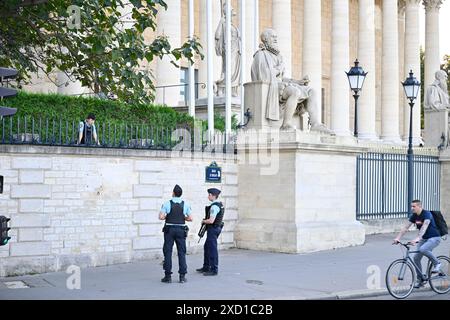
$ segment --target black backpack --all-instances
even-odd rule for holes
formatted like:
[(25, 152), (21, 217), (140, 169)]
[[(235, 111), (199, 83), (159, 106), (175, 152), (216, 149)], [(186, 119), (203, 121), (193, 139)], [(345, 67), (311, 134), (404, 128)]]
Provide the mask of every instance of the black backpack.
[(438, 230), (441, 236), (442, 237), (443, 237), (448, 234), (448, 227), (446, 222), (441, 212), (442, 211), (431, 211), (433, 217)]

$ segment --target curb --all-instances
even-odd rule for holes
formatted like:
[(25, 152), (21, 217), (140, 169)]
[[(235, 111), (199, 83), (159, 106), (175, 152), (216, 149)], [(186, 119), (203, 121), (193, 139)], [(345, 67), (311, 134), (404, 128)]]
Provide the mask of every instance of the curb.
[[(390, 296), (390, 295), (387, 289), (383, 289), (369, 290), (359, 290), (345, 291), (337, 292), (327, 295), (323, 295), (311, 298), (308, 298), (304, 300), (347, 300), (365, 298), (384, 296)], [(426, 288), (416, 289), (411, 293), (418, 292), (426, 292), (431, 291), (431, 287), (424, 287)]]

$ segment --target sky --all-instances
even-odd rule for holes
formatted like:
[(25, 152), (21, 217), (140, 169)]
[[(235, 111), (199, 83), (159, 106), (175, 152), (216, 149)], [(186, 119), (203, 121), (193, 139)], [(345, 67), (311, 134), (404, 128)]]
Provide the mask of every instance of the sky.
[[(450, 55), (450, 33), (449, 35), (450, 27), (450, 0), (445, 0), (440, 10), (440, 55), (442, 59), (445, 54)], [(423, 49), (425, 46), (425, 11), (422, 5), (422, 9), (420, 22), (421, 36), (421, 42)]]

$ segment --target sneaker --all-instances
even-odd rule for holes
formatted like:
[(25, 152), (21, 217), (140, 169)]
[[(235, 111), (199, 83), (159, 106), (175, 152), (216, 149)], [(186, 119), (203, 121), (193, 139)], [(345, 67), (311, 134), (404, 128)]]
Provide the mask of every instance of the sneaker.
[(210, 271), (206, 271), (208, 272), (204, 272), (203, 275), (206, 276), (217, 276), (218, 274), (218, 272)]
[(434, 273), (439, 273), (441, 272), (440, 268), (441, 270), (442, 264), (440, 263), (438, 263), (432, 270), (431, 272)]
[(415, 285), (414, 283), (414, 288), (418, 289), (419, 288), (424, 287), (424, 286), (426, 282), (421, 280), (416, 280)]
[(166, 283), (171, 283), (172, 281), (171, 276), (167, 276), (167, 274), (165, 277), (161, 279), (161, 282)]

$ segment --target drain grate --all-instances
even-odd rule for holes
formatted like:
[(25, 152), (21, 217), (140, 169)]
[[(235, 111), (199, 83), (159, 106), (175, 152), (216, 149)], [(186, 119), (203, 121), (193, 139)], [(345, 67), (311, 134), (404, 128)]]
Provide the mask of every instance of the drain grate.
[(263, 281), (257, 280), (246, 280), (246, 283), (258, 285), (263, 285), (264, 283)]

